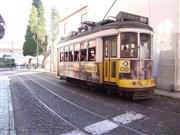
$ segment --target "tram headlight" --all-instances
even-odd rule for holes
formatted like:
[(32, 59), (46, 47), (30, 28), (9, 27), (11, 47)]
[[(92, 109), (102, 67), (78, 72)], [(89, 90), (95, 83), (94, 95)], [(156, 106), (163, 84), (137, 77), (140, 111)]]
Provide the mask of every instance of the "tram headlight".
[(139, 80), (138, 85), (142, 85), (142, 84)]
[(136, 82), (132, 82), (133, 85), (136, 85)]
[(154, 84), (155, 84), (154, 80), (151, 80), (151, 83)]

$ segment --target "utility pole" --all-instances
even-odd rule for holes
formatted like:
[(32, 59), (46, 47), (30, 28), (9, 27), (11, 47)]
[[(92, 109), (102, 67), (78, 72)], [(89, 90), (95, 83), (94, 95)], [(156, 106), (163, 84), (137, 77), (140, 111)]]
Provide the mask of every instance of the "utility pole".
[(103, 19), (104, 20), (105, 19), (107, 15), (110, 11), (116, 2), (118, 0), (115, 0), (107, 12)]
[(14, 42), (12, 37), (12, 50), (11, 54), (12, 52), (12, 58), (13, 56), (13, 50)]
[(39, 45), (37, 40), (37, 69), (38, 67), (38, 62), (39, 50)]
[(35, 34), (33, 37), (34, 41), (35, 41), (37, 46), (36, 49), (37, 53), (36, 51), (37, 59), (36, 68), (38, 68), (38, 61), (39, 49), (38, 39), (37, 36), (39, 35)]

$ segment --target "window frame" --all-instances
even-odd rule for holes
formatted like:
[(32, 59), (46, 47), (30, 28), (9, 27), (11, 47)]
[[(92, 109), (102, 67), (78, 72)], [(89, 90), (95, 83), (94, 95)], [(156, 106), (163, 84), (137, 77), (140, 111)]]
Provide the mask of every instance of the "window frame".
[[(94, 38), (93, 40), (89, 40), (88, 43), (88, 48), (87, 57), (88, 55), (87, 59), (89, 62), (94, 61), (96, 61), (96, 41)], [(92, 50), (94, 53), (91, 53)], [(94, 58), (93, 56), (94, 54)], [(93, 55), (92, 56), (92, 54), (93, 54)], [(90, 56), (91, 56), (91, 57), (90, 58)]]
[[(130, 32), (128, 31), (126, 32), (121, 32), (120, 35), (120, 58), (138, 58), (138, 37), (139, 33), (137, 32), (132, 32), (134, 31)], [(131, 35), (134, 34), (134, 36)], [(135, 47), (132, 47), (133, 46)]]
[[(142, 59), (151, 59), (152, 57), (152, 34), (143, 32), (139, 33), (139, 40), (140, 44), (139, 42), (140, 46), (140, 49), (139, 52), (140, 50), (139, 54), (139, 58)], [(145, 48), (143, 49), (146, 49), (147, 53), (148, 53), (148, 57), (146, 58), (141, 58), (141, 53), (142, 41), (143, 43), (143, 45)], [(143, 37), (140, 35), (145, 34), (149, 36), (148, 39), (149, 37), (148, 41), (149, 39), (149, 45), (146, 41), (147, 45), (146, 48), (144, 45), (145, 45), (141, 38)], [(147, 54), (146, 53), (146, 55), (147, 55)], [(144, 51), (145, 51), (145, 50), (144, 50)]]
[(104, 44), (105, 42), (104, 47), (104, 58), (109, 58), (109, 38), (104, 38)]
[[(117, 37), (113, 37), (111, 38), (110, 39), (110, 54), (111, 58), (117, 58), (117, 42)], [(115, 49), (113, 49), (113, 46), (112, 41), (115, 40), (116, 40), (115, 42), (116, 44), (115, 45)], [(113, 54), (113, 51), (115, 51), (115, 55), (111, 55)]]
[(60, 50), (60, 62), (64, 62), (64, 47), (61, 47)]

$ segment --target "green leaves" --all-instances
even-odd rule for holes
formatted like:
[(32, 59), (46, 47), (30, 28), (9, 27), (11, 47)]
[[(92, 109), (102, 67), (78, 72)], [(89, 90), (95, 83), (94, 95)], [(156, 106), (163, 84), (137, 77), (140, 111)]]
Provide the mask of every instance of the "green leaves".
[(29, 24), (31, 32), (35, 34), (36, 33), (38, 32), (38, 19), (39, 21), (37, 9), (33, 6), (32, 5), (31, 12), (31, 13), (29, 17)]
[(50, 35), (51, 38), (50, 39), (53, 43), (55, 41), (59, 33), (59, 26), (58, 21), (60, 20), (60, 16), (58, 11), (56, 11), (56, 9), (52, 7), (51, 12), (51, 27), (50, 31), (51, 37)]
[[(27, 28), (23, 50), (24, 55), (30, 55), (34, 56), (40, 54), (45, 53), (46, 47), (46, 39), (45, 41), (46, 33), (46, 29), (44, 13), (44, 8), (42, 4), (41, 0), (33, 0), (30, 16), (29, 14), (29, 26)], [(38, 54), (37, 52), (37, 46), (39, 46)]]
[(27, 55), (36, 56), (36, 52), (37, 48), (36, 50), (37, 46), (33, 38), (33, 35), (30, 29), (30, 26), (27, 26), (27, 29), (25, 37), (25, 41), (23, 45), (23, 53), (25, 57)]

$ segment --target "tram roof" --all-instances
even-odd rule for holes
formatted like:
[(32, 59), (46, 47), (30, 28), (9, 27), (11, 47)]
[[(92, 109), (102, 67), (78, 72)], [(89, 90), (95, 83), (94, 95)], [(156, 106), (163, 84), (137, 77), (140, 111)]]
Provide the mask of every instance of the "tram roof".
[(91, 30), (87, 31), (79, 32), (76, 34), (72, 36), (69, 36), (58, 42), (61, 43), (72, 40), (73, 39), (79, 38), (85, 36), (101, 31), (111, 29), (129, 28), (135, 28), (146, 29), (152, 31), (153, 31), (153, 28), (151, 27), (147, 24), (141, 22), (133, 21), (114, 21), (110, 23), (104, 24), (103, 22), (107, 21), (109, 20), (104, 20), (102, 21), (97, 23)]

